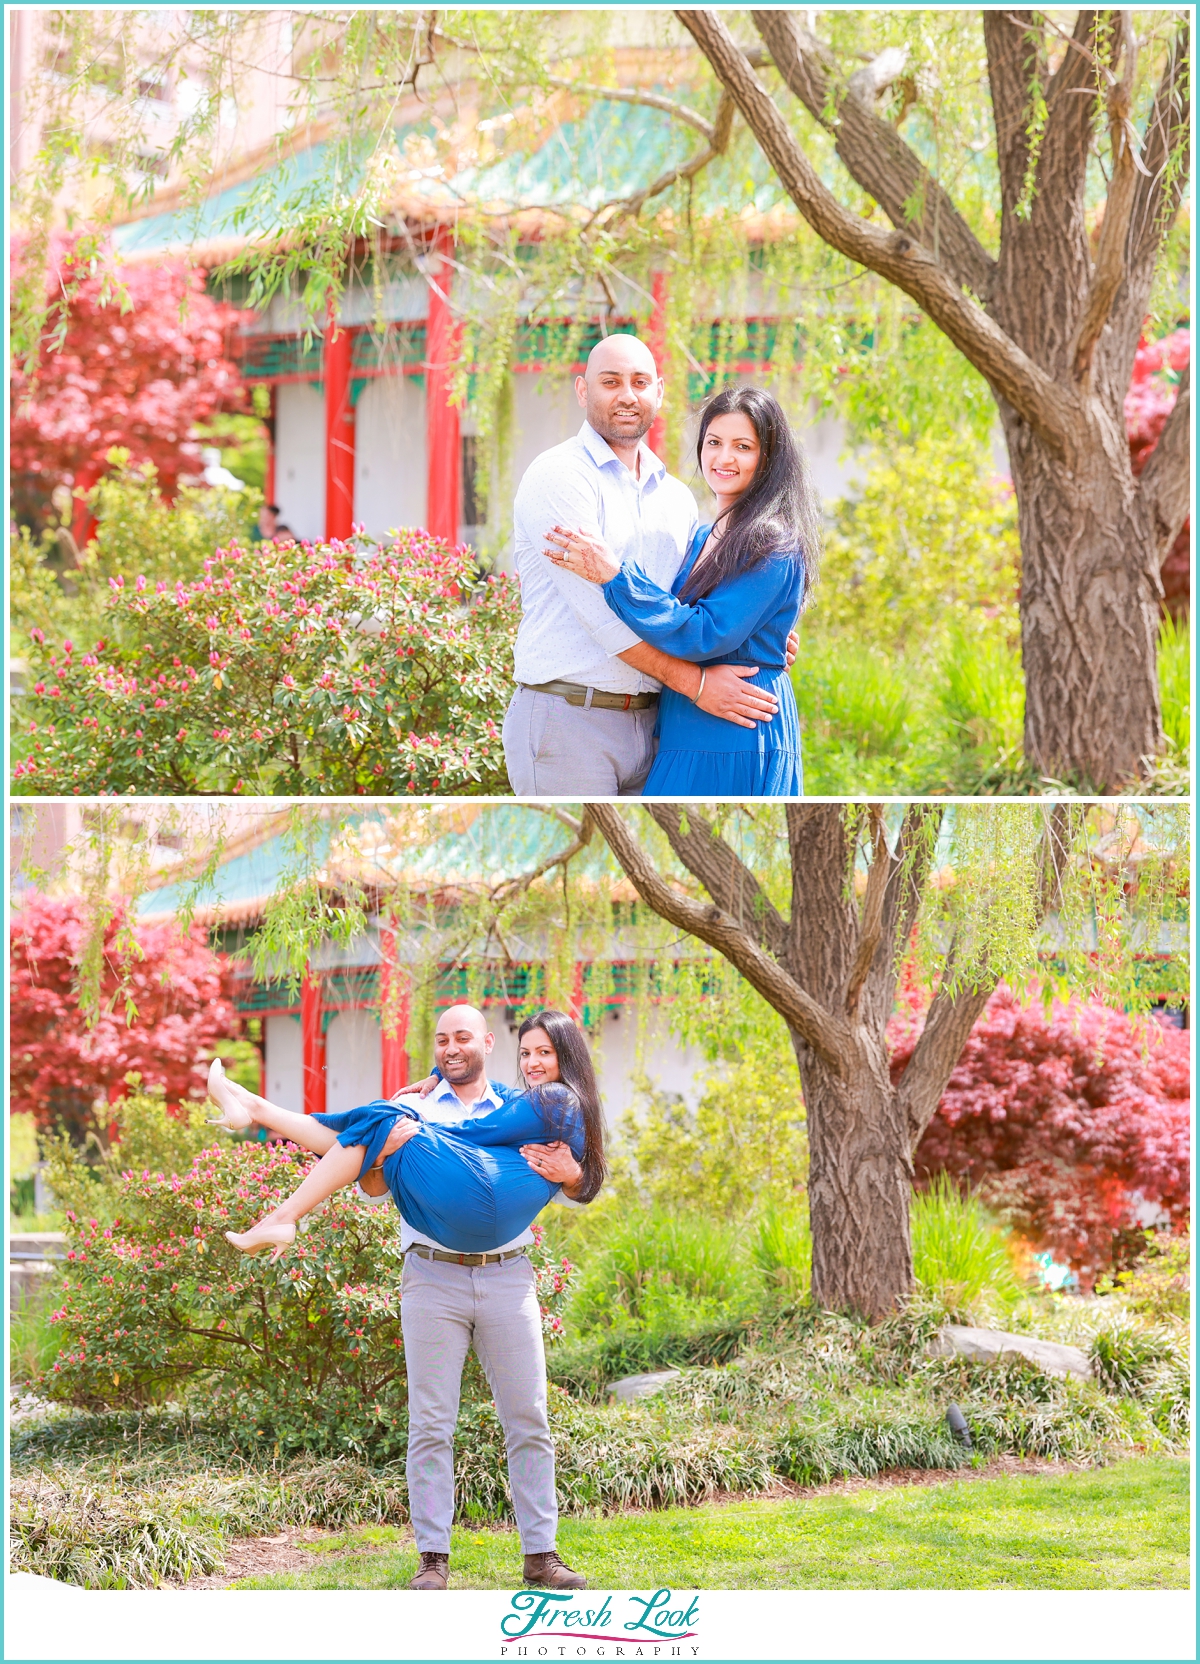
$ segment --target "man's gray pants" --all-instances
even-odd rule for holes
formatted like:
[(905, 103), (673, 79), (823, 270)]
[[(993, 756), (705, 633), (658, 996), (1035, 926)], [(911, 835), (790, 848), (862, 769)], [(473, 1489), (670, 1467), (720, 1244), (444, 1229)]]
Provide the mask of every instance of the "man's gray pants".
[(503, 744), (510, 783), (516, 796), (554, 796), (578, 798), (639, 795), (654, 759), (657, 704), (638, 710), (610, 710), (571, 705), (560, 696), (518, 687), (507, 711), (503, 727)]
[(548, 1425), (544, 1345), (533, 1267), (525, 1255), (496, 1264), (473, 1267), (406, 1255), (403, 1273), (401, 1311), (409, 1396), (407, 1471), (410, 1510), (418, 1552), (448, 1553), (454, 1508), (453, 1436), (458, 1416), (462, 1369), (472, 1342), (489, 1382), (505, 1434), (511, 1493), (524, 1554), (545, 1553), (555, 1547), (557, 1522), (554, 1448)]

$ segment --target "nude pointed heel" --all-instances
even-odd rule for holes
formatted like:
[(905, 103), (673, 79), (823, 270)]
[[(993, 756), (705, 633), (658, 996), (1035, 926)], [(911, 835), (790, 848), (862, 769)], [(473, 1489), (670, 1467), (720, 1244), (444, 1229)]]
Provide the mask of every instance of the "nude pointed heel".
[(226, 1082), (223, 1066), (219, 1058), (213, 1058), (208, 1077), (208, 1090), (210, 1099), (222, 1112), (217, 1118), (208, 1118), (208, 1124), (219, 1126), (232, 1131), (240, 1131), (251, 1127), (253, 1119), (249, 1112), (239, 1104), (223, 1104), (219, 1095)]
[(225, 1239), (241, 1253), (252, 1256), (267, 1248), (273, 1248), (272, 1261), (279, 1259), (285, 1250), (293, 1245), (296, 1235), (296, 1226), (290, 1222), (271, 1225), (265, 1224), (255, 1227), (246, 1233), (224, 1232)]

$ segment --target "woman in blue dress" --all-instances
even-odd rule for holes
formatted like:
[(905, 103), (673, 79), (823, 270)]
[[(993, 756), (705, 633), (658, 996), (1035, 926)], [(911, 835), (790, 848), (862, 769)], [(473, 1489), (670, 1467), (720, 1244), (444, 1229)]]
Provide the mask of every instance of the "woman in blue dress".
[(618, 562), (602, 540), (558, 525), (548, 535), (548, 559), (602, 587), (608, 606), (642, 639), (675, 657), (694, 661), (704, 670), (719, 663), (757, 666), (752, 684), (774, 693), (779, 707), (771, 721), (740, 726), (703, 712), (687, 697), (664, 687), (660, 698), (657, 753), (642, 794), (663, 797), (798, 796), (803, 790), (800, 729), (785, 656), (787, 639), (814, 579), (820, 540), (818, 508), (804, 461), (779, 402), (765, 390), (730, 386), (712, 397), (702, 410), (696, 457), (718, 507), (712, 523), (699, 525), (670, 593), (650, 581), (636, 564)]
[[(563, 1141), (583, 1168), (583, 1178), (571, 1195), (582, 1201), (591, 1201), (604, 1182), (603, 1115), (587, 1045), (566, 1014), (546, 1009), (524, 1023), (518, 1034), (523, 1072), (530, 1057), (539, 1056), (538, 1079), (520, 1092), (508, 1092), (502, 1106), (477, 1113), (465, 1108), (460, 1121), (429, 1123), (412, 1102), (377, 1101), (347, 1112), (304, 1115), (281, 1109), (227, 1079), (218, 1058), (209, 1069), (209, 1094), (223, 1113), (217, 1124), (236, 1130), (258, 1122), (322, 1157), (291, 1197), (244, 1233), (225, 1232), (230, 1244), (249, 1255), (270, 1247), (276, 1259), (293, 1243), (299, 1221), (336, 1191), (354, 1183), (371, 1168), (379, 1165), (398, 1209), (417, 1232), (459, 1253), (485, 1253), (520, 1235), (560, 1188), (541, 1175), (520, 1152), (520, 1145)], [(415, 1124), (399, 1148), (384, 1149), (401, 1120)]]

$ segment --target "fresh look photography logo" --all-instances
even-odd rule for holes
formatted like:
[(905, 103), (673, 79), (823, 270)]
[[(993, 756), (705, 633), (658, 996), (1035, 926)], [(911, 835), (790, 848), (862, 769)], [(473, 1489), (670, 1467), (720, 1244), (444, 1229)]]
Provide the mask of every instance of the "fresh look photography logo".
[(598, 1595), (525, 1590), (513, 1595), (501, 1620), (499, 1656), (506, 1659), (581, 1658), (692, 1660), (700, 1656), (698, 1633), (699, 1596), (661, 1589), (649, 1594), (606, 1594), (597, 1606)]

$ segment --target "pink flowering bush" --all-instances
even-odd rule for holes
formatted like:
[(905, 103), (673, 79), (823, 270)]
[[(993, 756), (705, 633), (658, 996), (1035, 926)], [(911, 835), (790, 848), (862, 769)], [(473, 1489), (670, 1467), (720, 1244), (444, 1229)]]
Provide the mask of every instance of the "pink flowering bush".
[[(1190, 1127), (1189, 1035), (1151, 1022), (1137, 1028), (1125, 1015), (1098, 1005), (1054, 1004), (1048, 1016), (1039, 1005), (1023, 1006), (1002, 986), (973, 1030), (914, 1158), (919, 1181), (943, 1172), (978, 1190), (982, 1201), (1006, 1215), (1029, 1242), (1074, 1266), (1086, 1283), (1111, 1266), (1125, 1236), (1140, 1232), (1144, 1207), (1163, 1215), (1177, 1231), (1189, 1217)], [(913, 1053), (923, 1018), (915, 1013), (895, 1018), (891, 1027), (893, 1075), (898, 1078)]]
[(274, 794), (468, 794), (507, 791), (499, 724), (512, 686), (512, 648), (519, 616), (519, 595), (507, 577), (480, 579), (469, 549), (453, 549), (419, 531), (405, 530), (387, 547), (361, 542), (220, 548), (195, 580), (113, 576), (99, 640), (51, 641), (37, 625), (30, 630), (28, 692), (14, 721), (14, 791), (58, 795), (239, 793)]
[[(215, 1134), (182, 1175), (144, 1169), (122, 1172), (88, 1216), (79, 1211), (89, 1186), (64, 1184), (69, 1193), (67, 1275), (52, 1321), (61, 1339), (58, 1357), (36, 1387), (51, 1398), (90, 1408), (134, 1409), (167, 1399), (185, 1400), (220, 1420), (243, 1447), (367, 1451), (380, 1458), (402, 1452), (406, 1437), (406, 1393), (400, 1318), (402, 1261), (396, 1210), (362, 1206), (347, 1190), (317, 1209), (284, 1257), (244, 1257), (224, 1241), (223, 1231), (243, 1229), (294, 1190), (316, 1158), (288, 1143), (236, 1142)], [(572, 1267), (547, 1255), (540, 1242), (532, 1251), (546, 1333), (558, 1334)]]

